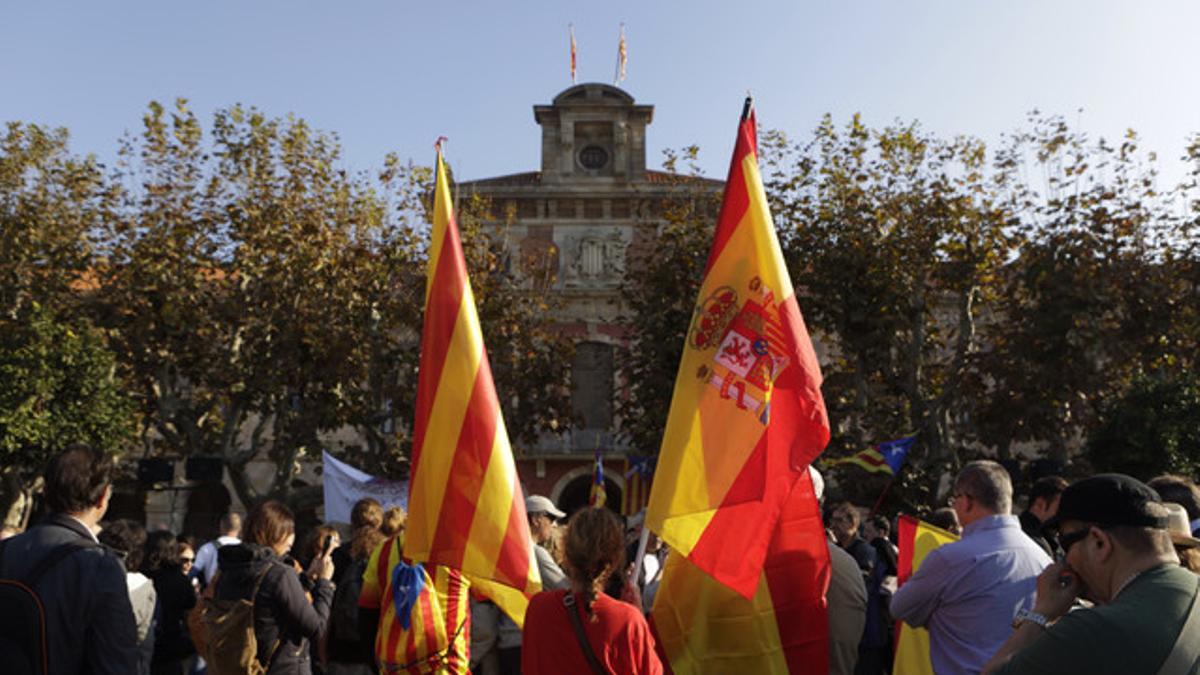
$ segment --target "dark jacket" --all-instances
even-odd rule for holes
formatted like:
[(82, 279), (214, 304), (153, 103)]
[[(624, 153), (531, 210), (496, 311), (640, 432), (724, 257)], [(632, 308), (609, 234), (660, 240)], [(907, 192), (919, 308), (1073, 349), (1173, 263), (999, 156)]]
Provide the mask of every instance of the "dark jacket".
[[(124, 567), (117, 555), (105, 548), (97, 546), (75, 552), (47, 572), (35, 589), (45, 608), (49, 649), (49, 662), (51, 675), (105, 674), (124, 675), (138, 672), (137, 634), (134, 616), (128, 593)], [(0, 577), (22, 579), (52, 550), (64, 543), (92, 538), (82, 523), (66, 515), (52, 514), (27, 532), (5, 542)]]
[(269, 674), (309, 675), (312, 671), (308, 642), (317, 639), (326, 629), (334, 587), (328, 580), (318, 580), (312, 588), (312, 602), (307, 598), (298, 573), (268, 548), (244, 543), (222, 547), (218, 551), (219, 577), (216, 582), (215, 598), (230, 600), (249, 597), (260, 574), (266, 571), (255, 599), (255, 629), (260, 663), (267, 664)]
[(877, 554), (874, 548), (861, 537), (855, 536), (852, 540), (849, 545), (844, 548), (855, 560), (864, 574), (864, 579), (868, 579), (878, 561)]
[(158, 600), (158, 624), (155, 640), (153, 660), (156, 670), (163, 671), (177, 672), (181, 669), (173, 668), (173, 664), (181, 664), (183, 659), (195, 653), (195, 649), (187, 631), (186, 622), (187, 613), (196, 605), (196, 594), (187, 576), (176, 566), (169, 566), (147, 573), (154, 585)]
[(1027, 535), (1053, 559), (1056, 557), (1057, 551), (1056, 541), (1052, 537), (1048, 537), (1042, 521), (1035, 516), (1030, 511), (1026, 510), (1019, 515), (1018, 519), (1022, 529)]

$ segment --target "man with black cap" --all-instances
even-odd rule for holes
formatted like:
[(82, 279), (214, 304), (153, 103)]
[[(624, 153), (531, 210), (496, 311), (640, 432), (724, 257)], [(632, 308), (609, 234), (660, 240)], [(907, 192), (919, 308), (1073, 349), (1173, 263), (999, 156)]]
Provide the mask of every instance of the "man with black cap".
[[(1179, 566), (1167, 528), (1167, 511), (1153, 490), (1136, 479), (1121, 474), (1102, 474), (1078, 481), (1063, 492), (1055, 521), (1065, 561), (1050, 566), (1038, 577), (1036, 602), (1032, 611), (1019, 613), (1014, 623), (1015, 631), (987, 665), (984, 673), (1120, 673), (1124, 675), (1163, 673), (1200, 673), (1200, 605), (1197, 601), (1200, 578)], [(1068, 611), (1080, 596), (1096, 603), (1093, 608)]]

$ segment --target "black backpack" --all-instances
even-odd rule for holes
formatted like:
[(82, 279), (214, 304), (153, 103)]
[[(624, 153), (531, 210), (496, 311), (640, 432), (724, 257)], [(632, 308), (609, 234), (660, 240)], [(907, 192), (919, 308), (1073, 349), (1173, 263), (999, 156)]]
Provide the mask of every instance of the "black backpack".
[(3, 572), (4, 554), (8, 541), (0, 542), (0, 606), (6, 609), (0, 613), (0, 663), (4, 663), (4, 670), (11, 675), (46, 675), (48, 671), (48, 659), (49, 647), (46, 631), (46, 610), (36, 590), (38, 584), (46, 573), (69, 556), (78, 551), (100, 546), (91, 540), (83, 538), (55, 546), (24, 578), (11, 578)]
[(339, 572), (330, 613), (331, 638), (342, 643), (359, 643), (363, 639), (358, 624), (358, 601), (362, 588), (362, 578), (367, 566), (367, 559), (352, 562), (343, 572)]

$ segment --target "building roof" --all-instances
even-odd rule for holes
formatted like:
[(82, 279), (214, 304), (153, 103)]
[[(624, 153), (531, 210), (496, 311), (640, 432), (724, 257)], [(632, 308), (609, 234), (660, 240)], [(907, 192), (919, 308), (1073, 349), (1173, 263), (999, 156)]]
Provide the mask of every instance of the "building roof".
[[(542, 174), (539, 170), (459, 182), (459, 186), (480, 188), (487, 187), (515, 187), (534, 186), (542, 184)], [(724, 181), (703, 177), (686, 175), (654, 170), (647, 170), (644, 174), (645, 182), (664, 185), (675, 184), (708, 185), (715, 187), (723, 185)]]

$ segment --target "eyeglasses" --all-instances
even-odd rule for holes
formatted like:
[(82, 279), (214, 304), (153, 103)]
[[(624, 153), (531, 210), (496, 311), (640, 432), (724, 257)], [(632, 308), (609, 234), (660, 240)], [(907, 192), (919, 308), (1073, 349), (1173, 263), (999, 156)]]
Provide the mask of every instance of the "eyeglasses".
[(182, 557), (180, 560), (182, 564), (190, 564), (194, 563), (195, 558), (193, 557)]
[(963, 492), (955, 492), (948, 498), (947, 502), (947, 506), (953, 507), (957, 499), (962, 497), (971, 498), (970, 494)]

